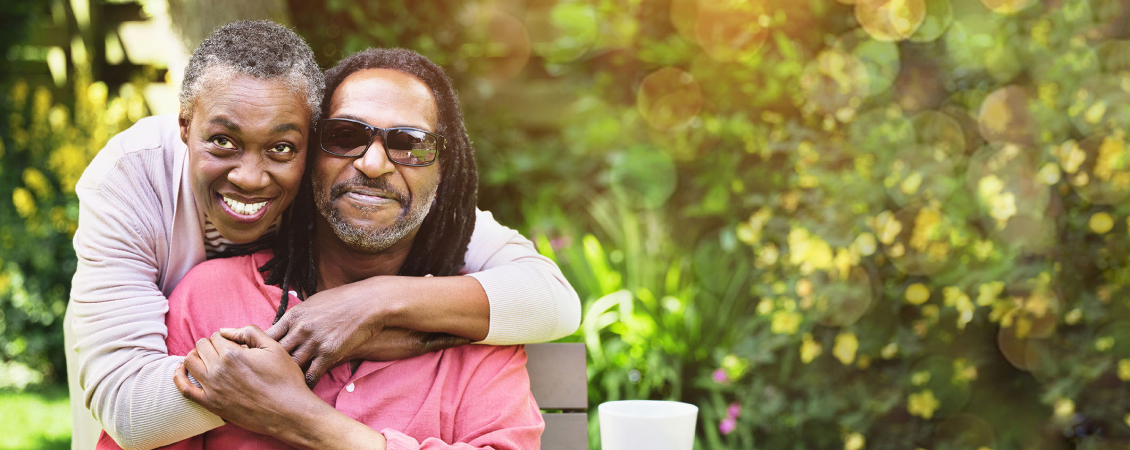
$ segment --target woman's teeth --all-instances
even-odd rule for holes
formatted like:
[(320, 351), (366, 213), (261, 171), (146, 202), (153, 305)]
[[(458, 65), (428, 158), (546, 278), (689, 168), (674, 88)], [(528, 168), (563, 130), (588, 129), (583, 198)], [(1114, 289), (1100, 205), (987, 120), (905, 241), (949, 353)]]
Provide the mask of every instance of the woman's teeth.
[(249, 204), (240, 202), (225, 196), (223, 200), (233, 211), (245, 215), (250, 215), (258, 212), (261, 208), (267, 204), (267, 201)]

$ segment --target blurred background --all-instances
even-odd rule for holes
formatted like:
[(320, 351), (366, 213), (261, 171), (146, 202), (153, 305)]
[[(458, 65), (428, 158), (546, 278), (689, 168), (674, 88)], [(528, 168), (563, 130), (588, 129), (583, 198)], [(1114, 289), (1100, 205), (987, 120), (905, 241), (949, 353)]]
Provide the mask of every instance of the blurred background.
[[(1130, 444), (1130, 152), (1130, 0), (410, 0), (309, 2), (298, 0), (8, 0), (0, 7), (0, 297), (0, 448), (68, 448), (70, 439), (61, 325), (76, 260), (70, 242), (78, 218), (74, 186), (86, 165), (110, 137), (146, 115), (177, 112), (176, 94), (187, 55), (214, 26), (241, 18), (269, 18), (292, 26), (307, 39), (325, 69), (352, 52), (372, 46), (411, 48), (442, 64), (457, 85), (481, 170), (480, 206), (530, 238), (560, 265), (584, 302), (582, 328), (567, 340), (587, 343), (590, 406), (616, 399), (674, 399), (699, 405), (698, 449), (1108, 449)], [(590, 436), (598, 449), (594, 412)]]

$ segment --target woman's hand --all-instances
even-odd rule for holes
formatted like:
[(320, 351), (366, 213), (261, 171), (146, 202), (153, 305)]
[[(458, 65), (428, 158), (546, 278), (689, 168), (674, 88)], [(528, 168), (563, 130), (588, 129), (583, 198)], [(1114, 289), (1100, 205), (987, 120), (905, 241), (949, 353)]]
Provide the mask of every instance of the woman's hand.
[(332, 367), (350, 360), (386, 361), (403, 359), (471, 342), (470, 339), (438, 332), (462, 333), (485, 336), (489, 321), (489, 311), (481, 305), (475, 310), (465, 311), (460, 309), (460, 297), (473, 297), (468, 292), (483, 295), (481, 301), (485, 306), (485, 294), (472, 277), (373, 277), (369, 279), (319, 292), (289, 310), (276, 324), (266, 331), (268, 337), (279, 342), (304, 371), (305, 383), (311, 387)]
[[(255, 325), (235, 329), (225, 329), (197, 342), (197, 347), (187, 356), (183, 365), (174, 376), (174, 382), (184, 396), (230, 422), (250, 431), (275, 436), (296, 426), (303, 414), (323, 408), (333, 409), (312, 393), (305, 384), (302, 372), (288, 353)], [(189, 373), (199, 382), (199, 387), (188, 379)]]

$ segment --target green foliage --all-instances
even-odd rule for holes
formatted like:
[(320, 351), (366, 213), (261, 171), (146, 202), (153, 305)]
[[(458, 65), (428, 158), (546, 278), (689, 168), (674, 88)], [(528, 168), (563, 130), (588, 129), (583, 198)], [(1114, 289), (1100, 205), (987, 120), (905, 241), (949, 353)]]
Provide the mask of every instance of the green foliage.
[(69, 400), (65, 386), (47, 389), (31, 390), (20, 392), (0, 390), (0, 422), (4, 423), (6, 432), (0, 435), (0, 448), (19, 450), (61, 450), (70, 448), (71, 425)]
[(785, 1), (752, 2), (574, 0), (537, 2), (358, 2), (326, 7), (291, 2), (300, 29), (328, 62), (366, 46), (405, 46), (441, 61), (459, 88), (482, 170), (481, 203), (508, 223), (525, 222), (542, 251), (557, 260), (584, 300), (584, 320), (576, 338), (588, 344), (591, 404), (622, 398), (678, 399), (700, 405), (699, 444), (702, 448), (1055, 448), (1127, 442), (1130, 432), (1119, 402), (1130, 376), (1126, 290), (1130, 175), (1125, 135), (1129, 126), (1130, 50), (1123, 41), (1125, 5), (1104, 0), (1039, 3), (1025, 0)]
[[(699, 448), (1001, 449), (1117, 446), (1130, 441), (1130, 424), (1121, 402), (1130, 381), (1130, 322), (1128, 318), (1130, 183), (1130, 48), (1125, 41), (1126, 5), (1112, 0), (941, 0), (769, 1), (628, 0), (301, 2), (288, 2), (296, 24), (325, 66), (366, 46), (402, 46), (421, 52), (446, 68), (458, 87), (481, 168), (481, 207), (526, 230), (541, 251), (557, 260), (585, 303), (582, 327), (573, 339), (589, 346), (590, 404), (625, 398), (677, 399), (699, 405)], [(97, 83), (79, 82), (75, 105), (58, 105), (33, 86), (9, 88), (0, 172), (0, 313), (4, 314), (0, 361), (16, 361), (40, 374), (59, 364), (58, 321), (73, 260), (68, 241), (74, 225), (73, 183), (95, 150), (142, 110), (131, 94), (114, 101)], [(593, 448), (599, 444), (593, 413)]]
[(69, 295), (69, 285), (77, 262), (70, 242), (77, 227), (78, 209), (75, 186), (85, 167), (111, 136), (147, 114), (141, 95), (131, 85), (123, 88), (124, 95), (110, 99), (105, 83), (91, 82), (85, 68), (80, 66), (74, 85), (74, 104), (55, 103), (50, 88), (31, 85), (19, 78), (7, 84), (1, 109), (5, 116), (3, 139), (0, 144), (0, 249), (0, 353), (0, 387), (17, 387), (63, 379), (64, 357), (62, 321)]

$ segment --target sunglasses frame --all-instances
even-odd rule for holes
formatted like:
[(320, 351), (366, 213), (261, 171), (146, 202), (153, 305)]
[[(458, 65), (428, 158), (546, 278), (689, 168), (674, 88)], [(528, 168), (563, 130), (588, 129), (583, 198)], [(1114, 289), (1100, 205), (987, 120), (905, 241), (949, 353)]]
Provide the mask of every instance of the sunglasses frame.
[[(328, 119), (320, 119), (315, 125), (315, 136), (318, 142), (318, 146), (323, 152), (340, 157), (357, 159), (363, 157), (372, 145), (375, 138), (379, 135), (382, 139), (383, 145), (387, 158), (395, 164), (413, 167), (424, 167), (432, 165), (438, 160), (439, 154), (445, 148), (445, 140), (443, 136), (435, 133), (420, 129), (411, 127), (401, 127), (383, 128), (375, 127), (363, 122), (351, 119), (339, 118), (332, 118)], [(388, 133), (394, 130), (408, 130), (420, 132), (433, 137), (436, 139), (436, 157), (429, 162), (424, 164), (410, 164), (397, 161), (391, 156), (387, 140)], [(361, 125), (369, 130), (370, 138), (361, 153), (357, 155), (344, 155), (332, 152), (323, 147), (322, 138), (323, 125), (327, 122), (347, 122)]]

